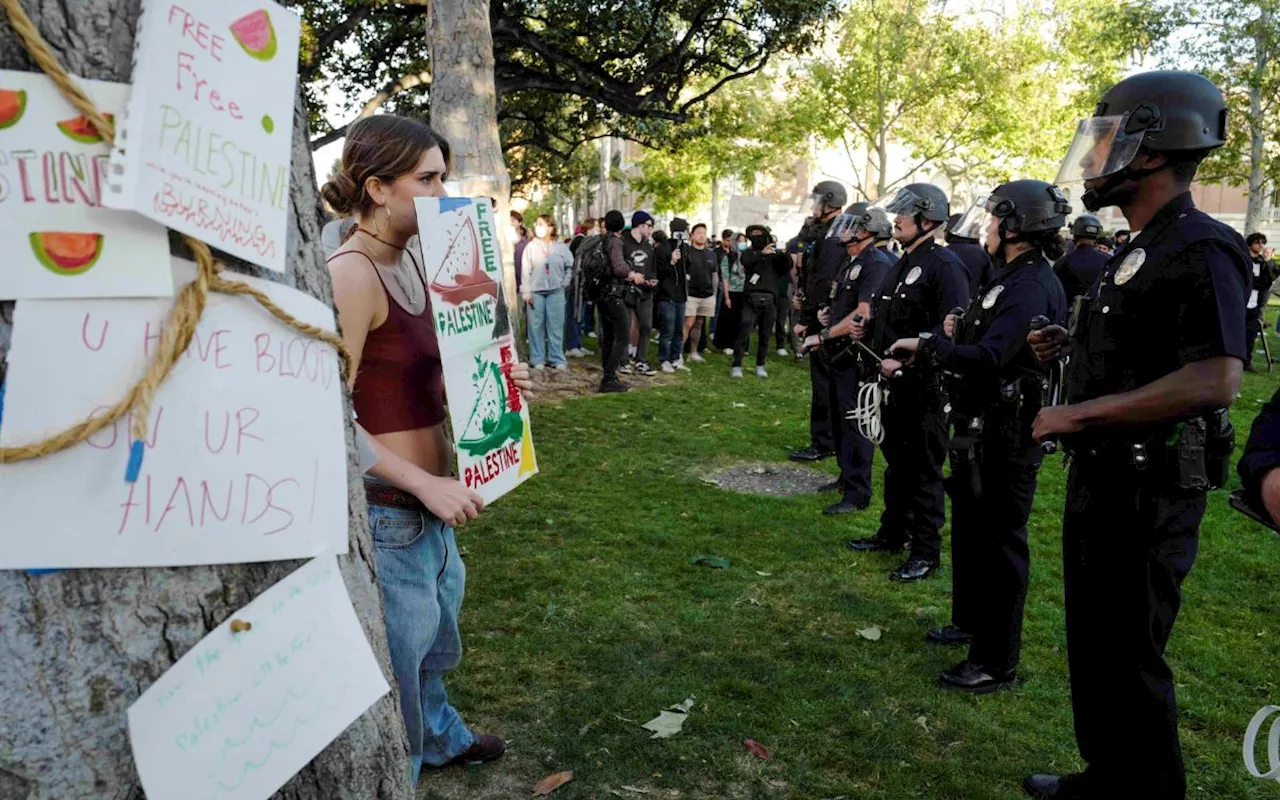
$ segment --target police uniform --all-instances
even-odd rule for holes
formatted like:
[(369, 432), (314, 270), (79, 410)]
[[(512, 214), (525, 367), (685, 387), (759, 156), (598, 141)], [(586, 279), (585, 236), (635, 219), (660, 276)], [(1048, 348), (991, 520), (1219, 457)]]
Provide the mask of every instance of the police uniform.
[(1050, 264), (1039, 250), (1032, 250), (996, 270), (972, 300), (952, 340), (934, 336), (920, 353), (933, 359), (945, 373), (955, 432), (951, 445), (951, 474), (946, 487), (950, 496), (953, 573), (952, 624), (973, 636), (968, 660), (993, 675), (1011, 675), (1018, 662), (1029, 561), (1027, 530), (1043, 451), (1031, 436), (1032, 424), (1040, 408), (1046, 368), (1039, 363), (1026, 340), (1033, 317), (1043, 316), (1056, 325), (1066, 322), (1067, 300)]
[[(1173, 677), (1163, 655), (1181, 602), (1180, 587), (1195, 561), (1208, 479), (1217, 468), (1203, 457), (1212, 444), (1193, 447), (1202, 417), (1177, 423), (1115, 426), (1087, 430), (1063, 439), (1071, 458), (1063, 526), (1064, 569), (1068, 655), (1076, 735), (1090, 785), (1116, 791), (1120, 797), (1184, 798), (1185, 774), (1179, 743)], [(1249, 288), (1249, 259), (1240, 235), (1195, 208), (1189, 192), (1174, 198), (1114, 257), (1075, 316), (1066, 389), (1072, 404), (1145, 386), (1193, 362), (1220, 357), (1245, 358), (1245, 306)]]
[(1106, 266), (1109, 256), (1092, 246), (1077, 245), (1075, 249), (1065, 255), (1054, 265), (1054, 269), (1061, 284), (1068, 302), (1073, 301), (1075, 297), (1086, 295)]
[[(804, 262), (805, 293), (801, 319), (806, 328), (806, 335), (816, 333), (822, 328), (816, 314), (829, 301), (831, 289), (845, 258), (844, 246), (837, 238), (824, 236), (830, 223), (810, 218), (802, 230), (802, 238), (820, 236), (808, 250)], [(832, 423), (832, 412), (828, 402), (831, 390), (829, 365), (820, 358), (810, 358), (811, 386), (811, 448), (829, 454), (835, 450), (835, 433)]]
[[(871, 472), (874, 452), (872, 443), (859, 431), (856, 421), (848, 419), (848, 412), (856, 406), (860, 379), (859, 354), (849, 337), (841, 337), (824, 342), (821, 358), (827, 360), (831, 377), (827, 405), (831, 415), (830, 424), (835, 434), (837, 462), (840, 468), (839, 482), (844, 501), (859, 507), (868, 506), (871, 496)], [(847, 259), (832, 287), (828, 320), (833, 325), (854, 313), (859, 304), (872, 302), (894, 260), (890, 254), (871, 242), (854, 259)]]
[[(945, 520), (941, 468), (947, 452), (947, 427), (937, 372), (922, 365), (904, 370), (903, 376), (892, 381), (882, 414), (885, 437), (881, 448), (887, 463), (884, 479), (884, 508), (875, 538), (887, 544), (910, 544), (911, 556), (936, 565), (940, 559), (940, 530)], [(968, 305), (967, 278), (960, 260), (932, 237), (906, 254), (887, 272), (873, 305), (870, 347), (879, 353), (900, 339), (938, 329), (951, 309)]]
[(968, 239), (958, 238), (948, 243), (948, 247), (961, 261), (968, 279), (968, 288), (970, 297), (974, 296), (990, 277), (991, 259), (985, 248), (976, 242)]

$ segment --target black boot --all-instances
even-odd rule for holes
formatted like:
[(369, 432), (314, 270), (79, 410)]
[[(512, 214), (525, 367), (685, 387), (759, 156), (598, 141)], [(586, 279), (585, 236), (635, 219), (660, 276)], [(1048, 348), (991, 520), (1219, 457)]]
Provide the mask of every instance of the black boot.
[(967, 660), (940, 674), (940, 681), (945, 687), (974, 694), (984, 694), (1015, 686), (1017, 682), (1016, 674), (1013, 670), (1003, 671), (991, 671), (973, 662)]
[(860, 552), (880, 552), (899, 553), (905, 550), (905, 543), (901, 541), (896, 541), (878, 534), (874, 536), (850, 540), (846, 545), (849, 549)]
[(902, 582), (914, 582), (925, 579), (934, 573), (939, 566), (939, 562), (912, 556), (890, 574), (890, 578), (895, 581)]
[(949, 646), (968, 645), (973, 641), (973, 635), (952, 624), (943, 627), (931, 629), (926, 633), (926, 640), (930, 643)]
[(821, 448), (812, 445), (802, 450), (795, 451), (790, 454), (789, 458), (794, 461), (813, 462), (819, 461), (834, 455), (833, 451)]
[(1033, 774), (1024, 780), (1023, 786), (1025, 793), (1037, 800), (1088, 800), (1087, 789), (1084, 785), (1084, 775), (1076, 773), (1059, 777), (1054, 775), (1044, 774)]

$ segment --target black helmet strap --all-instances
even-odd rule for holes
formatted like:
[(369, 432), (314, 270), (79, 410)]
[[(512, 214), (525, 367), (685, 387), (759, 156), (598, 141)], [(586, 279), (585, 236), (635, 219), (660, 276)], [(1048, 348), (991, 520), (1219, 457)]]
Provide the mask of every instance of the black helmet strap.
[(1136, 181), (1172, 167), (1172, 163), (1167, 162), (1158, 166), (1135, 170), (1126, 167), (1122, 170), (1108, 177), (1101, 186), (1093, 189), (1088, 189), (1081, 195), (1081, 201), (1087, 210), (1096, 211), (1108, 205), (1107, 196), (1125, 181), (1131, 180)]

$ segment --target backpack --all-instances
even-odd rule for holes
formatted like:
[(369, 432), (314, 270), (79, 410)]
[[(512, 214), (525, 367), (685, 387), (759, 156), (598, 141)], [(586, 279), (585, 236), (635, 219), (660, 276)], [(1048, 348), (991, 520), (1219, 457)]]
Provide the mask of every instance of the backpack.
[(595, 234), (585, 238), (580, 244), (575, 257), (574, 270), (579, 277), (584, 295), (591, 301), (598, 301), (608, 296), (612, 290), (615, 282), (606, 248), (606, 236)]

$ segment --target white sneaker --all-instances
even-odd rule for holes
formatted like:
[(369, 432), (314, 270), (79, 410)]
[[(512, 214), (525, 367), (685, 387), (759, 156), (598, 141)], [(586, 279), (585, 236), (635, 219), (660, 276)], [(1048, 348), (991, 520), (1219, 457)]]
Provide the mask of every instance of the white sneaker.
[(568, 369), (568, 364), (556, 364), (553, 368), (558, 371), (564, 371)]
[(705, 363), (705, 358), (700, 354), (695, 352), (690, 355), (690, 361), (697, 363)]
[(727, 356), (732, 356), (734, 352), (732, 348), (724, 348), (723, 350), (723, 354)]
[(598, 338), (596, 332), (592, 331), (590, 331), (587, 335), (589, 339), (590, 338), (594, 339)]
[(594, 355), (594, 351), (584, 348), (579, 348), (578, 351), (580, 357), (588, 357)]
[(533, 365), (532, 369), (538, 371), (543, 370), (545, 369), (545, 365), (541, 364)]
[(785, 357), (790, 354), (788, 352), (785, 348), (777, 348), (776, 354), (781, 357)]
[(756, 377), (761, 378), (767, 378), (768, 374), (764, 366), (756, 366), (755, 371)]
[(672, 374), (675, 372), (675, 368), (673, 366), (670, 362), (665, 361), (660, 364), (661, 371), (668, 374)]
[(576, 348), (572, 348), (565, 352), (566, 357), (575, 358), (580, 357), (580, 351)]
[(730, 377), (733, 378), (743, 378), (743, 369), (740, 367), (732, 367)]
[(683, 371), (691, 371), (684, 363), (684, 359), (680, 359), (677, 361), (672, 363), (672, 365), (676, 370)]

